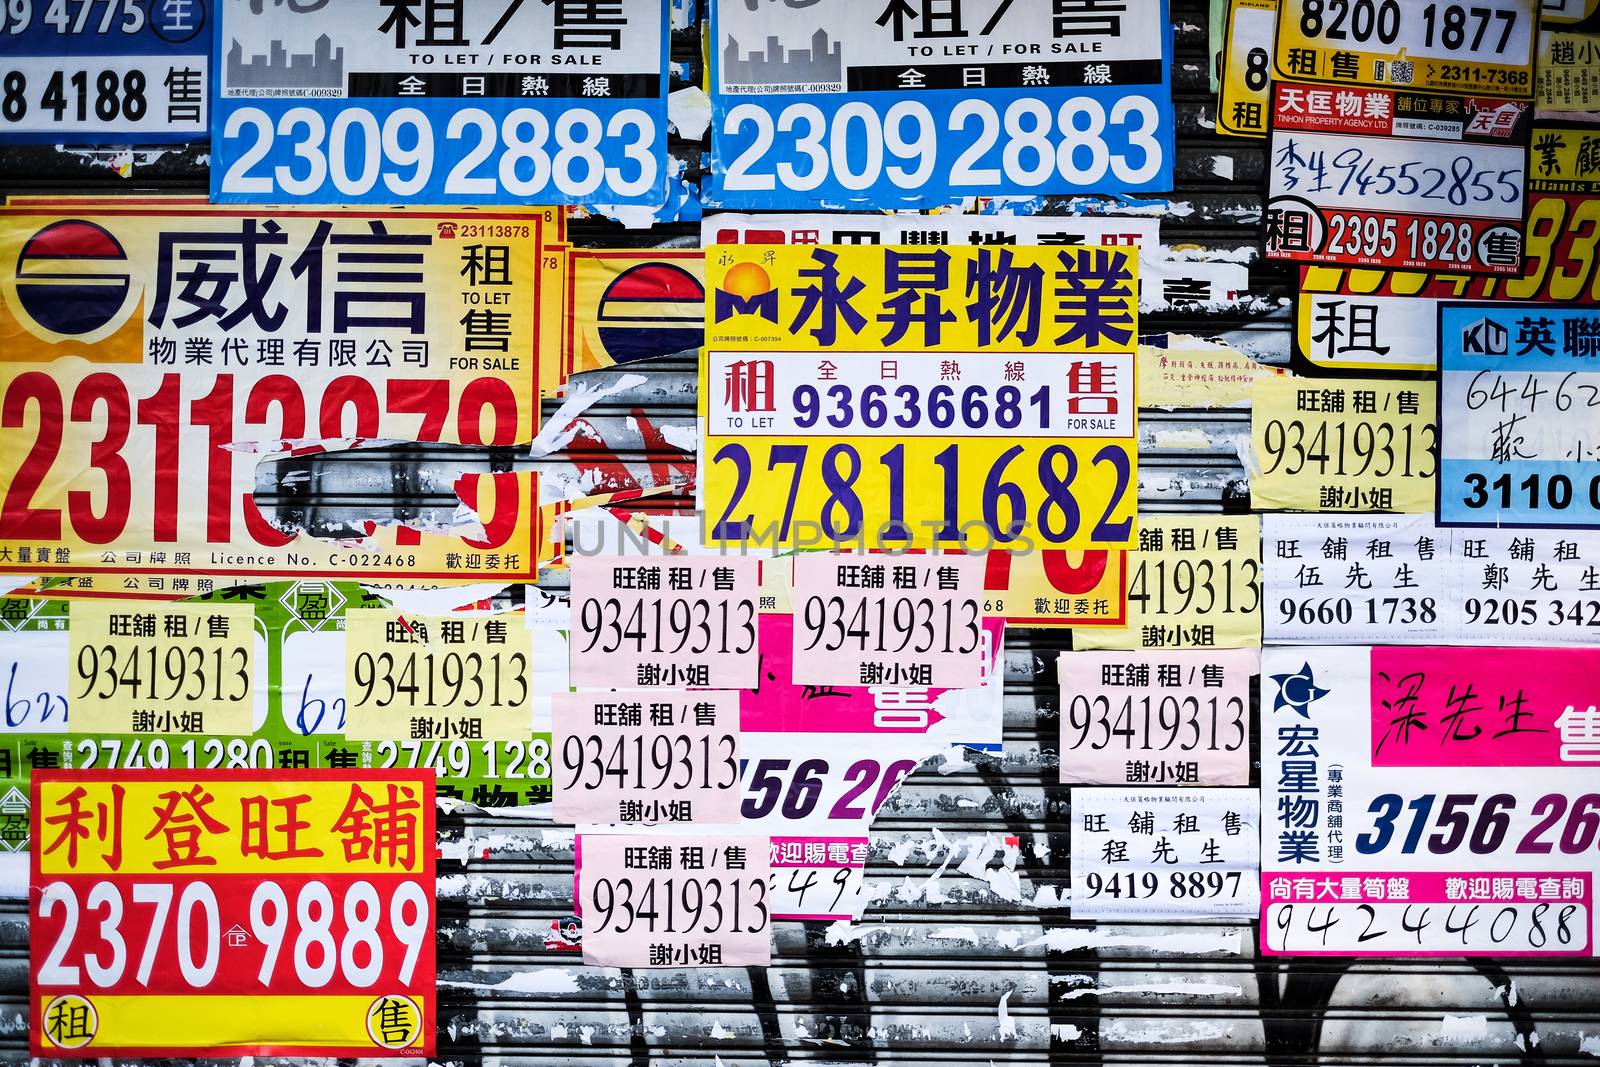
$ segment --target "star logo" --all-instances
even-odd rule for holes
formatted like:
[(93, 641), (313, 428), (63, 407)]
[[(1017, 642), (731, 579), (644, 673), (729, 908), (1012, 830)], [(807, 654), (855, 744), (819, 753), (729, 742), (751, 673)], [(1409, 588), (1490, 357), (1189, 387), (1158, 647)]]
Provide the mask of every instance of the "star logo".
[(1303, 718), (1309, 718), (1308, 709), (1310, 704), (1328, 694), (1329, 690), (1317, 687), (1313, 672), (1307, 660), (1297, 672), (1272, 675), (1270, 679), (1278, 685), (1278, 691), (1273, 704), (1273, 712), (1289, 707)]

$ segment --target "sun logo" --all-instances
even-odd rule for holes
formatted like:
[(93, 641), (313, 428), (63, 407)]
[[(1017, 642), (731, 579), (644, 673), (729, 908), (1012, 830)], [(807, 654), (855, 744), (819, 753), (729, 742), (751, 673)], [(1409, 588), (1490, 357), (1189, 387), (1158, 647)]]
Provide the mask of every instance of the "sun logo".
[(714, 299), (714, 320), (719, 323), (735, 315), (754, 314), (774, 323), (778, 321), (778, 294), (767, 272), (756, 263), (738, 263), (729, 269), (716, 289)]

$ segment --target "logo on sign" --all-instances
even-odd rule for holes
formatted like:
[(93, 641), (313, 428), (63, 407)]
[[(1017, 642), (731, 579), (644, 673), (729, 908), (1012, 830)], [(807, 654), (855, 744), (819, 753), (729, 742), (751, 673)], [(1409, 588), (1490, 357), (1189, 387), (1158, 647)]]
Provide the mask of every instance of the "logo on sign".
[(66, 220), (45, 226), (22, 246), (16, 266), (16, 293), (22, 308), (42, 327), (58, 335), (78, 336), (92, 333), (110, 324), (124, 307), (131, 285), (125, 250), (111, 233), (94, 223), (82, 220)]
[(1273, 706), (1274, 712), (1287, 707), (1303, 718), (1309, 718), (1308, 710), (1310, 705), (1330, 692), (1317, 686), (1312, 669), (1307, 661), (1298, 672), (1271, 675), (1272, 681), (1277, 684), (1278, 690)]
[(735, 315), (753, 314), (774, 323), (778, 322), (778, 293), (766, 271), (754, 263), (740, 263), (730, 269), (715, 292), (714, 303), (714, 319), (719, 323)]
[(1508, 351), (1509, 332), (1505, 326), (1489, 318), (1484, 318), (1465, 327), (1462, 332), (1461, 348), (1464, 355), (1506, 355)]
[(704, 292), (701, 282), (688, 271), (672, 263), (650, 262), (628, 268), (616, 277), (601, 295), (596, 312), (598, 338), (615, 363), (622, 363), (699, 348), (704, 338), (703, 314)]

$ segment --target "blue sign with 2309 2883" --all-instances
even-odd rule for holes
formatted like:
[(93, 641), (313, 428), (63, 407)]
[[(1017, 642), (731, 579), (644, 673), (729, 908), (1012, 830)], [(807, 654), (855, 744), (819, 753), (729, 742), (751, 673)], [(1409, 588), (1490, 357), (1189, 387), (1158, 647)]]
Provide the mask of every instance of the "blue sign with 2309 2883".
[(1165, 0), (1101, 0), (1023, 4), (1002, 0), (713, 0), (713, 164), (705, 196), (710, 206), (759, 209), (929, 207), (968, 197), (1166, 191), (1172, 189), (1174, 137), (1170, 84), (1171, 29)]
[(0, 143), (137, 144), (204, 140), (207, 135), (211, 86), (210, 58), (213, 0), (7, 0), (0, 4)]
[(224, 7), (217, 35), (217, 114), (213, 126), (213, 201), (421, 204), (660, 204), (666, 199), (666, 0), (613, 0), (603, 3), (545, 3), (522, 0), (426, 0), (391, 4), (373, 0), (234, 0)]

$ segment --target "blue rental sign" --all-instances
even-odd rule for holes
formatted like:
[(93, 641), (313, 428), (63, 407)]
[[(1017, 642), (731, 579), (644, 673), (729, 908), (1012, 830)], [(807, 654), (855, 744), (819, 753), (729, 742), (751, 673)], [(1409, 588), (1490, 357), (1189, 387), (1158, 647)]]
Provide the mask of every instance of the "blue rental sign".
[(1441, 526), (1508, 526), (1600, 529), (1600, 308), (1528, 303), (1446, 303), (1439, 305), (1439, 438), (1438, 521)]
[(666, 196), (667, 0), (610, 0), (586, 3), (481, 0), (235, 0), (225, 5), (217, 34), (218, 104), (213, 135), (212, 199), (219, 202), (413, 204), (661, 204)]
[(142, 144), (204, 140), (208, 132), (208, 101), (212, 90), (210, 64), (213, 0), (8, 0), (0, 5), (0, 142), (86, 144)]
[(1165, 0), (714, 0), (712, 6), (713, 165), (706, 194), (709, 206), (790, 210), (930, 207), (972, 197), (1171, 191), (1174, 137), (1170, 82), (1171, 35)]

